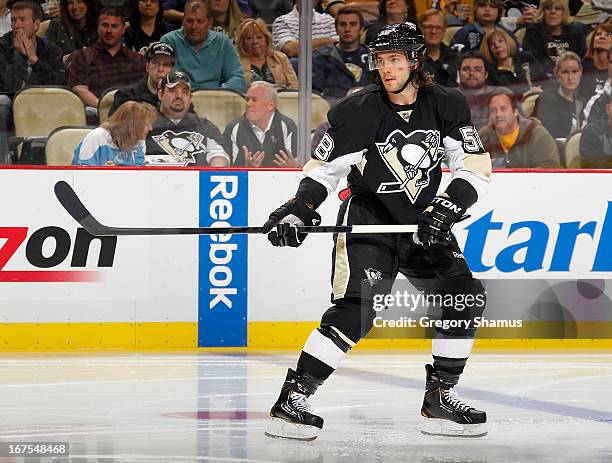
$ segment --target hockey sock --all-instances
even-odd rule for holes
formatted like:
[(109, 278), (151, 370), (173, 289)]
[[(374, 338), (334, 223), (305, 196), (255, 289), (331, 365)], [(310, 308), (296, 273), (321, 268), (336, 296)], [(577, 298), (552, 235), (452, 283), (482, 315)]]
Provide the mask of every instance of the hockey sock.
[(469, 357), (474, 342), (474, 338), (453, 338), (438, 334), (432, 341), (432, 355), (434, 360), (433, 365), (440, 378), (445, 382), (452, 384), (457, 384), (459, 377), (462, 373)]
[(334, 327), (324, 325), (312, 331), (309, 337), (298, 360), (297, 367), (298, 371), (303, 371), (308, 373), (318, 379), (323, 380), (327, 379), (339, 365), (353, 344), (347, 337), (343, 335)]

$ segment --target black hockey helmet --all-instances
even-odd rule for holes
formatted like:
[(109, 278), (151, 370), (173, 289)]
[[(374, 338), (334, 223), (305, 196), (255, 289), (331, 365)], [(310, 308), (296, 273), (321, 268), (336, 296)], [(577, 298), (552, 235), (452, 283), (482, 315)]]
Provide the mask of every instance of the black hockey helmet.
[(425, 44), (423, 35), (421, 34), (414, 23), (408, 22), (385, 26), (373, 41), (368, 45), (369, 49), (368, 62), (370, 71), (374, 71), (377, 67), (376, 64), (376, 54), (380, 52), (397, 51), (403, 51), (409, 60), (417, 61), (417, 68), (421, 65), (425, 51)]

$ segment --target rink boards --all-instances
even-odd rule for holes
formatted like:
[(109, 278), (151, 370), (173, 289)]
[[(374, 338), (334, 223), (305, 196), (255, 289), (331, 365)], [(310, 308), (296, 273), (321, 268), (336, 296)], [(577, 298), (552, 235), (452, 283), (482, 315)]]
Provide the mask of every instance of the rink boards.
[[(272, 210), (293, 195), (302, 173), (295, 171), (188, 170), (0, 169), (0, 192), (3, 206), (0, 218), (0, 302), (3, 308), (0, 329), (0, 347), (7, 349), (258, 347), (299, 347), (329, 305), (332, 235), (310, 236), (300, 249), (278, 249), (271, 247), (264, 236), (213, 235), (209, 236), (135, 237), (92, 239), (68, 216), (53, 195), (53, 186), (58, 179), (69, 182), (98, 220), (107, 225), (154, 227), (236, 226), (262, 224)], [(457, 225), (455, 232), (471, 267), (479, 278), (513, 280), (508, 287), (530, 279), (556, 297), (578, 324), (582, 339), (545, 340), (503, 339), (479, 340), (481, 347), (611, 347), (610, 278), (612, 269), (612, 178), (607, 172), (496, 172), (488, 196), (470, 210), (471, 218)], [(419, 347), (428, 345), (428, 340), (379, 335), (364, 341), (364, 346)], [(340, 201), (334, 193), (320, 209), (324, 223), (334, 223)], [(518, 299), (506, 309), (520, 317), (531, 300)], [(583, 291), (575, 280), (586, 281), (593, 291)]]

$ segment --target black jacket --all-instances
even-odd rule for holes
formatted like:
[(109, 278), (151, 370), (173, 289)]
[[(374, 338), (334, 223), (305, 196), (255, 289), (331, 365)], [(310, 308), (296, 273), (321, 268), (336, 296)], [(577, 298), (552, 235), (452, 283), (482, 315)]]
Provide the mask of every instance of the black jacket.
[[(545, 90), (536, 101), (535, 115), (554, 138), (566, 138), (581, 127), (585, 102), (580, 96), (575, 96), (576, 100), (572, 102), (563, 97), (559, 94), (558, 85), (552, 88)], [(582, 106), (576, 118), (576, 101)]]
[(437, 61), (433, 61), (428, 55), (425, 56), (423, 65), (424, 69), (434, 75), (436, 83), (446, 87), (457, 87), (459, 54), (457, 50), (449, 47), (442, 43), (440, 57)]
[(528, 54), (519, 52), (518, 57), (513, 60), (514, 67), (513, 70), (501, 69), (494, 64), (487, 63), (487, 69), (488, 73), (487, 84), (494, 86), (502, 86), (511, 90), (517, 97), (522, 98), (522, 95), (529, 90), (529, 81), (534, 86), (541, 85), (546, 79), (546, 75), (541, 65)]
[(29, 64), (27, 58), (15, 49), (13, 45), (13, 33), (9, 32), (0, 38), (0, 92), (7, 93), (15, 93), (25, 86), (32, 85), (66, 85), (66, 79), (62, 57), (63, 53), (59, 47), (43, 38), (36, 37), (38, 62), (30, 67), (32, 72), (28, 72)]
[(154, 94), (149, 91), (147, 84), (148, 77), (145, 77), (136, 83), (131, 85), (119, 88), (115, 94), (113, 104), (109, 112), (109, 116), (113, 114), (122, 104), (128, 101), (132, 101), (145, 102), (150, 104), (157, 108), (159, 103), (158, 97), (156, 93)]
[[(344, 98), (349, 90), (354, 87), (363, 87), (371, 84), (371, 74), (367, 68), (358, 70), (361, 74), (358, 79), (347, 67), (338, 48), (334, 45), (328, 45), (320, 48), (313, 54), (312, 65), (313, 69), (312, 76), (312, 87), (323, 94), (326, 99), (334, 103), (340, 99)], [(359, 45), (359, 52), (367, 59), (368, 50), (365, 46)]]
[(584, 29), (576, 24), (567, 24), (562, 27), (562, 33), (558, 36), (553, 36), (548, 32), (543, 24), (537, 24), (528, 26), (523, 41), (523, 50), (531, 55), (533, 59), (541, 64), (547, 74), (552, 75), (556, 57), (563, 52), (568, 51), (573, 51), (581, 57), (586, 53), (586, 47), (584, 33)]

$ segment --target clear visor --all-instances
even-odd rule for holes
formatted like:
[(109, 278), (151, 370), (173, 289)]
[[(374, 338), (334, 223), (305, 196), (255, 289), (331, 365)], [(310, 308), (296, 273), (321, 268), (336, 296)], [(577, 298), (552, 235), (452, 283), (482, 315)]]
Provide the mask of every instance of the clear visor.
[[(373, 53), (371, 51), (368, 55), (368, 62), (369, 70), (372, 71), (384, 68), (382, 67), (396, 68), (406, 64), (406, 61), (396, 54), (388, 57), (378, 56), (382, 53), (392, 53), (388, 51), (381, 51)], [(418, 66), (418, 59), (411, 58), (406, 51), (399, 51), (396, 53), (402, 53), (405, 55), (406, 59), (411, 66)]]

